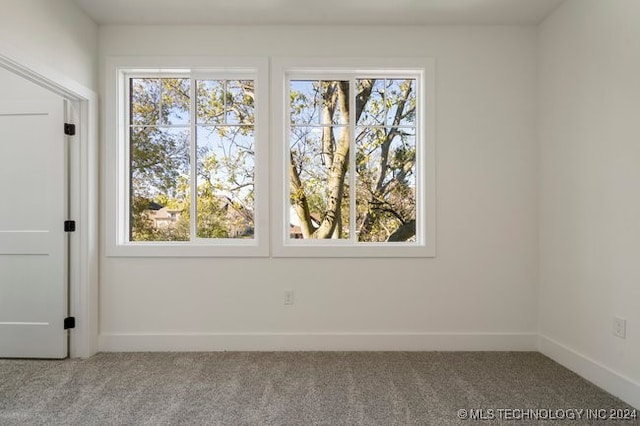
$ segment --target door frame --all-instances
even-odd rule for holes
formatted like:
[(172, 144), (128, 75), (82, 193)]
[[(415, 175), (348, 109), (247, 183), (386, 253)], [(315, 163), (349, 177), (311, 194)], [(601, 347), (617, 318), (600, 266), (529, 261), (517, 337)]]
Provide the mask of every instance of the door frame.
[(79, 113), (76, 140), (69, 144), (69, 219), (77, 221), (77, 231), (69, 236), (69, 315), (76, 317), (76, 328), (70, 330), (69, 357), (74, 358), (86, 358), (96, 353), (98, 349), (98, 265), (99, 258), (98, 209), (99, 190), (98, 96), (94, 91), (39, 62), (8, 46), (0, 44), (0, 66), (62, 97), (75, 105)]

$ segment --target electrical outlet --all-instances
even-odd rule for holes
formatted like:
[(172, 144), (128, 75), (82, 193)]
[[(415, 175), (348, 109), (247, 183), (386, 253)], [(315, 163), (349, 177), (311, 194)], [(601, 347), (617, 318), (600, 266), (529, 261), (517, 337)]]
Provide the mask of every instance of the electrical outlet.
[(286, 290), (284, 293), (284, 305), (293, 305), (294, 303), (294, 291), (292, 290)]
[(614, 317), (613, 320), (613, 334), (618, 337), (625, 339), (626, 337), (626, 320), (622, 318), (618, 317)]

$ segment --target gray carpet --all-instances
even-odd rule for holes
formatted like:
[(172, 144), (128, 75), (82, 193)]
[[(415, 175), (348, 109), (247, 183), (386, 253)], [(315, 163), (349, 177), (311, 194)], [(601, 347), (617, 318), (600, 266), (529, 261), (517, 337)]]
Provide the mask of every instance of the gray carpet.
[(39, 360), (0, 360), (0, 425), (347, 425), (432, 425), (505, 423), (516, 424), (613, 424), (638, 425), (638, 421), (619, 422), (598, 420), (560, 421), (459, 420), (458, 409), (585, 409), (632, 408), (539, 353), (503, 352), (222, 352), (215, 353), (103, 353), (86, 360), (45, 361)]

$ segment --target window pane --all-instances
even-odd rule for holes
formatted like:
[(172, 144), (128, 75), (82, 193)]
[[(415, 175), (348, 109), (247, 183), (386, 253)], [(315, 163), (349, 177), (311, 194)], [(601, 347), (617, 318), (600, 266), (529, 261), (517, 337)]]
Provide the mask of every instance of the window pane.
[(356, 82), (357, 89), (356, 98), (356, 113), (360, 115), (357, 118), (357, 125), (383, 125), (385, 120), (385, 110), (384, 97), (385, 79), (358, 79)]
[(415, 93), (415, 79), (405, 79), (401, 80), (386, 80), (385, 101), (387, 109), (386, 118), (386, 125), (415, 126), (415, 121), (416, 102)]
[(130, 81), (130, 105), (131, 103), (130, 120), (131, 124), (142, 125), (154, 125), (158, 124), (160, 113), (160, 106), (161, 86), (160, 79), (132, 78)]
[(349, 239), (349, 203), (348, 170), (349, 127), (323, 126), (325, 127), (293, 127), (289, 137), (291, 154), (290, 159), (290, 238)]
[(326, 80), (317, 82), (319, 89), (318, 91), (320, 100), (320, 123), (324, 125), (331, 124), (349, 124), (349, 81), (330, 81)]
[(197, 92), (197, 123), (210, 124), (224, 124), (225, 120), (225, 80), (199, 80), (196, 82)]
[(238, 124), (253, 125), (255, 122), (255, 115), (254, 98), (255, 94), (254, 81), (250, 80), (197, 80), (197, 107), (198, 111), (197, 116), (197, 124)]
[(320, 109), (318, 103), (318, 82), (313, 81), (293, 80), (290, 83), (289, 93), (290, 103), (290, 116), (291, 124), (304, 125), (314, 125), (319, 123)]
[(374, 128), (358, 127), (357, 131), (356, 146), (356, 225), (359, 242), (407, 241), (415, 242), (416, 203), (416, 150), (414, 129)]
[(197, 130), (197, 238), (254, 238), (254, 204), (255, 200), (254, 177), (254, 137), (253, 126), (199, 126)]
[(130, 241), (189, 241), (189, 130), (152, 127), (132, 127), (130, 134), (130, 205)]
[(186, 78), (161, 78), (162, 90), (161, 104), (162, 120), (162, 124), (171, 125), (188, 125), (190, 122), (190, 80)]
[(349, 124), (349, 103), (349, 82), (337, 80), (308, 81), (304, 80), (292, 80), (290, 83), (289, 93), (290, 103), (290, 116), (291, 124), (296, 125), (312, 125)]
[(254, 82), (249, 80), (231, 80), (227, 82), (226, 106), (227, 114), (227, 124), (254, 124)]

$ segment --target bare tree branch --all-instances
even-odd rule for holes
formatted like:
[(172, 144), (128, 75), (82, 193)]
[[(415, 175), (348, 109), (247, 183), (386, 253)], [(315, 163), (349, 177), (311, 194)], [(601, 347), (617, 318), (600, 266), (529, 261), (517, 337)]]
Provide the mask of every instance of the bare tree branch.
[(294, 165), (293, 151), (291, 152), (290, 167), (291, 201), (298, 217), (299, 217), (301, 224), (301, 228), (304, 238), (310, 238), (316, 230), (313, 224), (311, 214), (298, 171)]
[(388, 242), (399, 242), (406, 241), (410, 238), (414, 236), (416, 232), (416, 222), (414, 218), (402, 225), (391, 234), (387, 239)]

